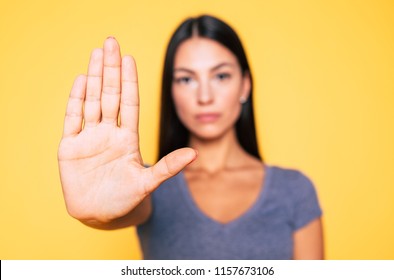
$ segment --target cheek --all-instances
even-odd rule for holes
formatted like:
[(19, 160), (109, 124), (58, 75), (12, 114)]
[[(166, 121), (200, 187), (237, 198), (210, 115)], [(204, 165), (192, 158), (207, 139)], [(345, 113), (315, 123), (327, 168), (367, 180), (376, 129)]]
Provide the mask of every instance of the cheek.
[(237, 120), (240, 114), (242, 107), (242, 105), (240, 101), (240, 92), (238, 91), (233, 91), (235, 90), (233, 89), (238, 87), (234, 86), (231, 88), (227, 89), (227, 90), (220, 93), (220, 100), (218, 100), (223, 112), (226, 114), (227, 118), (233, 122)]
[[(185, 123), (186, 120), (192, 109), (191, 102), (191, 98), (184, 95), (185, 94), (180, 94), (176, 92), (173, 92), (172, 96), (174, 103), (176, 112), (181, 122)], [(186, 113), (190, 112), (189, 113), (189, 114)]]
[(240, 115), (242, 107), (242, 105), (237, 98), (232, 100), (227, 100), (225, 104), (224, 105), (224, 111), (226, 115), (226, 118), (230, 123), (235, 125), (235, 123), (238, 119)]

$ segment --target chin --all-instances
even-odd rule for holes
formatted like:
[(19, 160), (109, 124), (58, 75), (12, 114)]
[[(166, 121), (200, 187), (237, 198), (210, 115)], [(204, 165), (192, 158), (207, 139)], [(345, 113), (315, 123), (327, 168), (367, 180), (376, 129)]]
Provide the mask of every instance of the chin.
[(226, 136), (232, 129), (220, 130), (217, 129), (213, 130), (214, 129), (198, 130), (198, 131), (194, 129), (195, 130), (190, 130), (190, 135), (198, 140), (203, 142), (214, 141), (218, 140)]

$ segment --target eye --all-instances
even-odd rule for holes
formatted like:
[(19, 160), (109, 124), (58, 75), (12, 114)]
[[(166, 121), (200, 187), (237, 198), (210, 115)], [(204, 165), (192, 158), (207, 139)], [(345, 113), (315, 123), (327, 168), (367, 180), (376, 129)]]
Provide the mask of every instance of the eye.
[(175, 83), (182, 84), (190, 84), (192, 80), (192, 78), (187, 76), (181, 76), (183, 77), (174, 78)]
[(216, 76), (217, 79), (221, 81), (229, 79), (231, 76), (229, 73), (218, 73)]

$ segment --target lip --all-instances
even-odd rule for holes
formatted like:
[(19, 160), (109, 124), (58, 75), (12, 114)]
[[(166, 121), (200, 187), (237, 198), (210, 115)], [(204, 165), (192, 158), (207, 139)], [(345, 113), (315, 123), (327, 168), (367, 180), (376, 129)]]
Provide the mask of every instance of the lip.
[(210, 123), (214, 122), (219, 118), (221, 114), (219, 113), (200, 113), (202, 114), (197, 114), (196, 117), (197, 120), (202, 123)]

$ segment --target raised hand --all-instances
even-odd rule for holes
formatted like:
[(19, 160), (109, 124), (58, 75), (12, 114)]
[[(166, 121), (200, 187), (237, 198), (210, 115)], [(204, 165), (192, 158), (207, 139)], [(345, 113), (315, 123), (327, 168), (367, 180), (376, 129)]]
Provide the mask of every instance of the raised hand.
[(92, 52), (89, 64), (87, 76), (81, 75), (76, 78), (70, 94), (65, 118), (63, 135), (58, 152), (59, 167), (62, 186), (68, 212), (74, 217), (82, 221), (96, 221), (100, 223), (108, 223), (129, 213), (134, 209), (153, 191), (158, 187), (161, 182), (176, 174), (196, 158), (196, 152), (192, 149), (186, 148), (175, 151), (164, 157), (155, 165), (149, 168), (144, 168), (139, 148), (138, 121), (139, 111), (138, 83), (135, 62), (131, 56), (125, 56), (121, 59), (119, 46), (115, 38), (108, 38), (104, 43), (104, 49), (96, 49)]

